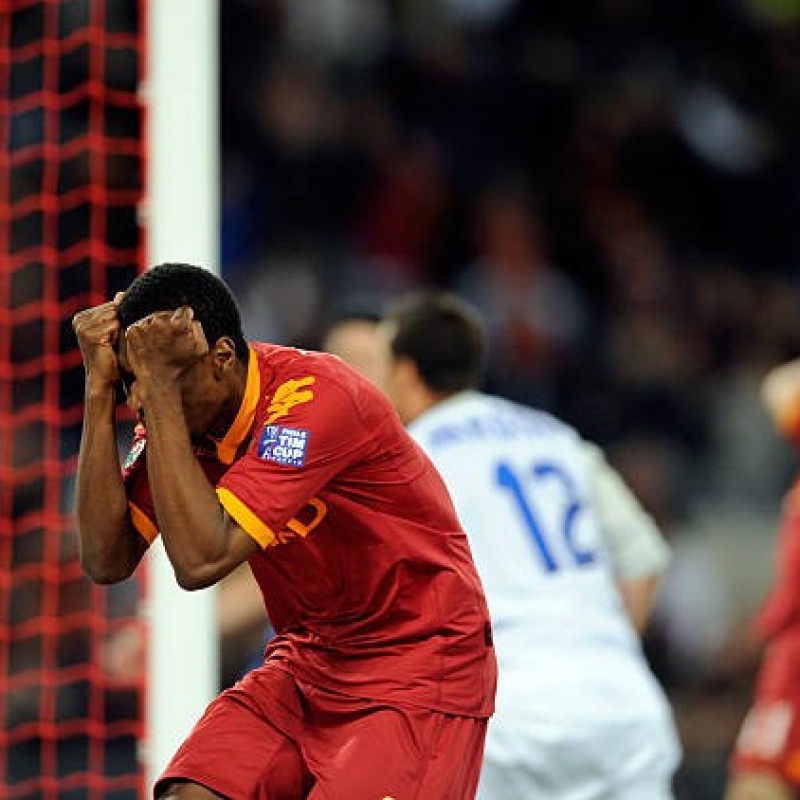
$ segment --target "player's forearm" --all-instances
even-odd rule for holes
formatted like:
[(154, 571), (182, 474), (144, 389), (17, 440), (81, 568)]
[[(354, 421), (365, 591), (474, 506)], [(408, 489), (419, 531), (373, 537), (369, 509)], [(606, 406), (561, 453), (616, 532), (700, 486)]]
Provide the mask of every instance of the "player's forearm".
[(151, 493), (164, 545), (179, 584), (185, 589), (198, 589), (213, 584), (232, 568), (227, 562), (229, 542), (225, 527), (225, 516), (213, 486), (205, 475), (192, 450), (190, 438), (182, 410), (179, 391), (173, 387), (147, 387), (145, 400), (148, 434), (148, 471)]
[(127, 500), (120, 472), (116, 443), (113, 388), (96, 391), (87, 386), (85, 403), (83, 432), (79, 454), (74, 505), (82, 569), (97, 583), (113, 583), (127, 578), (133, 571), (144, 549), (144, 544), (129, 524)]

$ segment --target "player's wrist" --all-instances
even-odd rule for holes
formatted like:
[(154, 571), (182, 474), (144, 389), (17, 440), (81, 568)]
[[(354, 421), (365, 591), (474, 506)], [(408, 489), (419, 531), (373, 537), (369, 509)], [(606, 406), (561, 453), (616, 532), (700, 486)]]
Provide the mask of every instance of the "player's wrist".
[(89, 374), (86, 378), (85, 385), (85, 397), (88, 399), (104, 399), (109, 397), (113, 398), (115, 395), (115, 381), (105, 376), (97, 376)]
[(177, 374), (154, 372), (150, 373), (137, 374), (136, 380), (137, 394), (142, 403), (146, 407), (161, 402), (171, 404), (175, 403), (180, 404), (180, 391)]

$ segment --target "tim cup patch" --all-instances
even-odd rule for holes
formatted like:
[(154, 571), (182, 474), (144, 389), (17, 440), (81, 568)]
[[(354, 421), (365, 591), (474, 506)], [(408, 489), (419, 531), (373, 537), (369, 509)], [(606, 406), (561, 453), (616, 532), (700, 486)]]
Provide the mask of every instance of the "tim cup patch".
[(310, 432), (302, 429), (298, 429), (275, 425), (265, 425), (258, 444), (258, 456), (265, 460), (288, 466), (302, 467), (305, 462)]

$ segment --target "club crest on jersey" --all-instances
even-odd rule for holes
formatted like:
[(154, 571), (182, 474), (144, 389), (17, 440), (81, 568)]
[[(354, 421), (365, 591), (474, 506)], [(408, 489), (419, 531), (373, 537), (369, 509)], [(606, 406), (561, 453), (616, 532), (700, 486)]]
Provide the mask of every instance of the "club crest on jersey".
[(275, 392), (267, 409), (269, 415), (266, 421), (268, 425), (289, 414), (292, 408), (297, 405), (306, 403), (314, 399), (314, 392), (306, 387), (314, 384), (315, 380), (314, 376), (307, 376), (300, 378), (292, 379), (280, 385)]
[(261, 459), (287, 466), (300, 467), (304, 466), (310, 433), (306, 430), (268, 424), (264, 428), (258, 443), (258, 455)]
[(134, 464), (145, 448), (146, 440), (142, 438), (134, 442), (124, 460), (123, 465), (123, 469), (130, 469)]

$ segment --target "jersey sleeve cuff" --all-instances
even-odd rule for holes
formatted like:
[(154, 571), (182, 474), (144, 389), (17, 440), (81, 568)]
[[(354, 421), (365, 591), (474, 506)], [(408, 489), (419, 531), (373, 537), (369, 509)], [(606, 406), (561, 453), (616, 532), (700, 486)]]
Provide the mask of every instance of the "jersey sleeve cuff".
[(227, 512), (239, 525), (250, 536), (264, 549), (273, 544), (277, 538), (274, 533), (248, 506), (229, 490), (219, 486), (216, 490), (220, 502)]

